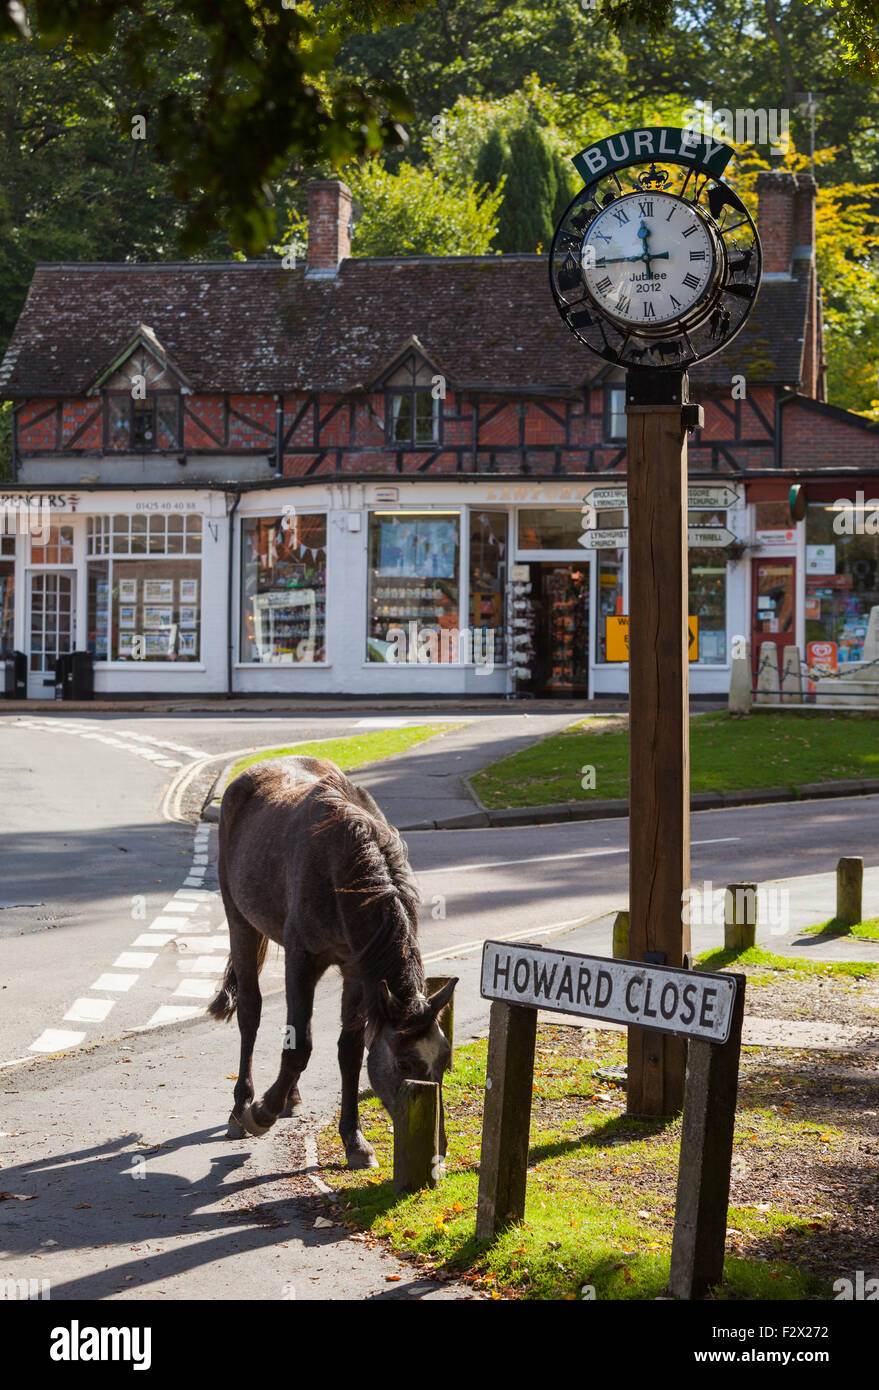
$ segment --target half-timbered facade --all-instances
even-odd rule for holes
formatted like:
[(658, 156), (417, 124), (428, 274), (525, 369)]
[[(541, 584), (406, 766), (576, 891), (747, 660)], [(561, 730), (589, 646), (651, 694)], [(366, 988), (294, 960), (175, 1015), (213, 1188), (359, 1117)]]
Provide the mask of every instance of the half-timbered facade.
[[(628, 612), (623, 507), (598, 512), (608, 546), (584, 549), (580, 516), (587, 493), (625, 483), (625, 394), (622, 373), (598, 364), (563, 328), (551, 300), (545, 256), (351, 258), (349, 193), (341, 183), (310, 186), (310, 235), (307, 261), (39, 266), (0, 373), (0, 384), (14, 403), (14, 481), (2, 499), (7, 528), (0, 560), (5, 645), (28, 653), (30, 695), (42, 694), (64, 644), (93, 652), (99, 693), (238, 691), (439, 695), (507, 693), (515, 687), (537, 694), (597, 694), (624, 691), (627, 677), (606, 621)], [(705, 426), (690, 436), (690, 481), (717, 489), (694, 507), (691, 576), (694, 692), (724, 694), (734, 635), (835, 642), (839, 659), (857, 660), (856, 628), (879, 592), (876, 557), (860, 536), (851, 572), (827, 554), (826, 505), (851, 491), (879, 492), (879, 432), (862, 419), (826, 404), (820, 300), (814, 261), (814, 184), (809, 175), (762, 175), (759, 220), (766, 260), (763, 288), (749, 325), (727, 351), (691, 372), (691, 392), (705, 407)], [(786, 514), (787, 492), (799, 478), (815, 505), (799, 527)]]

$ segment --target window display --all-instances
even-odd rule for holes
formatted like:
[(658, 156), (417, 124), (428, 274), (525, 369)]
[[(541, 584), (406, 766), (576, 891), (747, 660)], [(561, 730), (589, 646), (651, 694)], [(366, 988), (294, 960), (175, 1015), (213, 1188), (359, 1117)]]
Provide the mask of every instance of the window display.
[[(408, 660), (451, 662), (458, 660), (459, 614), (459, 555), (460, 513), (395, 513), (373, 512), (369, 519), (369, 574), (367, 660), (380, 662)], [(405, 634), (405, 658), (399, 634)]]
[(806, 642), (834, 643), (839, 670), (864, 660), (863, 648), (871, 608), (879, 603), (879, 536), (867, 533), (862, 519), (871, 513), (853, 502), (849, 509), (850, 526), (840, 526), (841, 505), (821, 502), (809, 504), (806, 517), (807, 550), (805, 612)]
[(0, 537), (0, 653), (12, 652), (14, 646), (13, 637), (14, 629), (15, 541), (14, 537)]
[[(159, 513), (87, 517), (87, 647), (97, 661), (198, 661), (200, 653), (200, 612), (198, 603), (186, 597), (200, 592), (202, 519), (198, 514), (172, 511)], [(185, 643), (181, 637), (181, 610), (186, 612), (189, 631)]]
[(289, 510), (280, 516), (245, 518), (242, 525), (242, 597), (240, 662), (281, 664), (325, 662), (327, 514), (299, 514)]
[(491, 654), (495, 664), (505, 661), (504, 593), (507, 570), (507, 518), (504, 512), (473, 511), (470, 515), (470, 623), (475, 651)]

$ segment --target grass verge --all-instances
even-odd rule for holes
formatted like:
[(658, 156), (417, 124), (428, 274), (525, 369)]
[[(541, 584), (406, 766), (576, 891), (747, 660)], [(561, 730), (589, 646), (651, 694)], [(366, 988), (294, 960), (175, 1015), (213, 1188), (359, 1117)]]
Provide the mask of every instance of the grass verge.
[[(366, 1096), (361, 1110), (364, 1132), (376, 1149), (384, 1176), (346, 1170), (342, 1148), (334, 1127), (323, 1131), (317, 1142), (323, 1178), (335, 1191), (343, 1220), (363, 1238), (382, 1241), (425, 1271), (456, 1276), (484, 1296), (543, 1300), (652, 1299), (663, 1295), (668, 1281), (681, 1120), (639, 1120), (626, 1116), (624, 1093), (601, 1076), (602, 1069), (625, 1062), (625, 1037), (621, 1033), (542, 1024), (538, 1029), (525, 1220), (490, 1243), (477, 1243), (474, 1233), (487, 1042), (482, 1040), (459, 1048), (443, 1089), (449, 1148), (446, 1176), (435, 1189), (395, 1197), (391, 1180), (393, 1141), (391, 1121), (374, 1097)], [(749, 1170), (756, 1152), (773, 1166), (755, 1184), (734, 1175), (723, 1286), (715, 1296), (732, 1299), (807, 1299), (829, 1297), (829, 1280), (820, 1257), (804, 1261), (802, 1252), (824, 1223), (813, 1181), (795, 1201), (782, 1172), (824, 1162), (847, 1142), (846, 1128), (823, 1114), (818, 1127), (787, 1075), (767, 1069), (765, 1052), (744, 1049), (733, 1175)], [(836, 1247), (828, 1268), (840, 1268), (840, 1253)]]
[[(690, 728), (691, 792), (719, 792), (774, 787), (796, 788), (801, 784), (879, 776), (879, 750), (875, 716), (856, 714), (818, 718), (810, 714), (788, 713), (735, 718), (724, 712), (693, 717)], [(626, 797), (628, 793), (629, 734), (627, 717), (585, 721), (494, 764), (470, 779), (482, 802), (491, 809)], [(584, 772), (594, 768), (594, 777)]]
[(780, 956), (757, 947), (753, 947), (742, 951), (719, 949), (703, 953), (695, 959), (694, 968), (707, 971), (717, 971), (741, 965), (754, 967), (763, 971), (784, 972), (794, 977), (807, 978), (817, 976), (840, 978), (847, 977), (860, 979), (872, 976), (879, 972), (879, 962), (809, 960), (800, 958)]
[(803, 928), (803, 933), (837, 939), (841, 937), (849, 937), (854, 939), (875, 941), (879, 942), (879, 918), (867, 919), (853, 925), (842, 924), (835, 917), (823, 923)]
[(234, 764), (226, 784), (248, 767), (261, 761), (293, 755), (330, 759), (344, 771), (355, 769), (402, 752), (419, 743), (461, 726), (453, 723), (396, 728), (266, 750), (244, 757)]

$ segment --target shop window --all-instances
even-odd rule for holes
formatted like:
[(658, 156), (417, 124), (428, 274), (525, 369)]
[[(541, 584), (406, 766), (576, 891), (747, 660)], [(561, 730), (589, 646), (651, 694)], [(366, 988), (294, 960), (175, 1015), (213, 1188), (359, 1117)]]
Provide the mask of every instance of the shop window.
[(14, 635), (15, 536), (0, 536), (0, 651), (4, 654), (13, 651)]
[(470, 511), (470, 599), (471, 659), (487, 664), (496, 664), (505, 661), (505, 627), (504, 604), (507, 569), (507, 515), (501, 512)]
[(607, 662), (607, 618), (626, 615), (624, 592), (626, 567), (626, 552), (621, 550), (601, 550), (596, 553), (595, 568), (597, 579), (597, 607), (596, 662)]
[(726, 642), (726, 587), (727, 571), (726, 562), (718, 560), (719, 550), (703, 549), (690, 549), (689, 554), (689, 614), (698, 618), (698, 663), (704, 665), (722, 665), (727, 661)]
[(171, 511), (87, 517), (87, 646), (97, 661), (152, 661), (197, 662), (201, 656), (201, 562), (202, 518), (199, 514)]
[(127, 394), (109, 393), (107, 397), (105, 447), (112, 450), (134, 450), (138, 452), (150, 452), (180, 448), (180, 398), (178, 394), (164, 393), (149, 393), (142, 400)]
[(879, 535), (872, 533), (879, 507), (868, 500), (864, 506), (853, 501), (845, 511), (839, 504), (813, 503), (809, 505), (806, 518), (806, 567), (805, 630), (806, 642), (832, 643), (832, 658), (841, 669), (864, 660), (864, 645), (871, 609), (879, 603)]
[(627, 438), (627, 420), (625, 412), (626, 396), (625, 387), (606, 387), (604, 394), (604, 438), (609, 442), (624, 442)]
[(287, 664), (322, 662), (326, 660), (325, 637), (327, 515), (287, 513), (281, 516), (245, 518), (242, 527), (242, 593), (240, 662)]
[(579, 538), (583, 530), (580, 510), (542, 508), (520, 510), (518, 517), (518, 544), (520, 550), (530, 551), (535, 550), (574, 551), (582, 555), (582, 549), (579, 545)]
[(370, 515), (368, 560), (369, 568), (367, 659), (379, 662), (449, 663), (461, 660), (459, 622), (459, 567), (460, 515), (456, 513), (395, 513), (375, 512)]
[(48, 535), (31, 539), (31, 563), (35, 565), (69, 565), (73, 563), (73, 531), (70, 525), (53, 525), (48, 528)]

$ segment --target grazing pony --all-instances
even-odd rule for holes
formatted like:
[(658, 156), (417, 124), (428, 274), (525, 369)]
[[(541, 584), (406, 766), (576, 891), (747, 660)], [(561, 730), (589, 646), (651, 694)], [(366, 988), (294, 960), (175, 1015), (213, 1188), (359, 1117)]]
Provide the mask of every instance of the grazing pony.
[[(227, 1136), (263, 1135), (281, 1114), (295, 1114), (301, 1105), (297, 1082), (312, 1052), (311, 1018), (316, 983), (330, 965), (339, 966), (343, 979), (338, 1055), (342, 1081), (340, 1133), (351, 1169), (378, 1166), (373, 1149), (360, 1132), (358, 1086), (365, 1044), (369, 1048), (367, 1068), (372, 1088), (392, 1115), (399, 1086), (406, 1078), (441, 1083), (452, 1050), (436, 1019), (451, 997), (456, 979), (428, 999), (417, 937), (419, 891), (409, 864), (406, 845), (367, 792), (354, 786), (332, 761), (296, 756), (254, 764), (233, 780), (224, 793), (220, 812), (218, 876), (230, 933), (230, 954), (221, 988), (207, 1010), (214, 1018), (228, 1020), (237, 1011), (242, 1051)], [(253, 1102), (252, 1057), (262, 1009), (258, 976), (271, 941), (284, 946), (287, 1019), (278, 1077), (258, 1101)], [(440, 1151), (446, 1153), (441, 1102)]]

